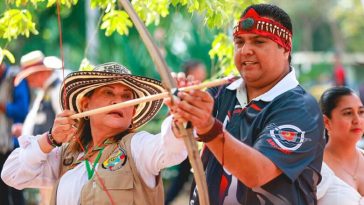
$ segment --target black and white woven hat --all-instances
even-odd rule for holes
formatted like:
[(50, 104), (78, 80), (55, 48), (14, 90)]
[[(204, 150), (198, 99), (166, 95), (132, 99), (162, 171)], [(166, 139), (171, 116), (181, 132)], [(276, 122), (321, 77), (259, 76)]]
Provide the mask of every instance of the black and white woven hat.
[[(140, 98), (151, 95), (157, 94), (165, 91), (160, 81), (145, 77), (133, 75), (131, 73), (127, 68), (119, 64), (112, 62), (95, 66), (91, 71), (79, 71), (71, 73), (65, 78), (60, 91), (60, 96), (62, 108), (75, 111), (76, 113), (81, 112), (80, 107), (80, 101), (85, 94), (97, 88), (107, 85), (117, 83), (121, 83), (132, 89), (136, 96), (136, 98)], [(135, 129), (145, 124), (155, 116), (163, 105), (163, 99), (152, 101), (139, 104), (133, 117), (133, 125)]]

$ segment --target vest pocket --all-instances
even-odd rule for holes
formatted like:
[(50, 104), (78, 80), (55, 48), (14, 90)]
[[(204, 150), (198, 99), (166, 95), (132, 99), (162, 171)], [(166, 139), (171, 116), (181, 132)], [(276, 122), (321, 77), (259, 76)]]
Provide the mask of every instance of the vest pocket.
[[(85, 186), (86, 189), (91, 188), (88, 192), (87, 190), (83, 190), (84, 195), (90, 195), (91, 193), (93, 199), (91, 203), (83, 203), (85, 204), (110, 205), (111, 203), (108, 195), (110, 195), (114, 204), (123, 205), (132, 205), (134, 197), (133, 191), (134, 187), (133, 180), (133, 175), (130, 171), (122, 170), (112, 171), (102, 170), (102, 172), (99, 168), (98, 176), (94, 176), (94, 178), (87, 184), (91, 186)], [(100, 182), (100, 177), (102, 181), (107, 191), (103, 190), (103, 186)]]

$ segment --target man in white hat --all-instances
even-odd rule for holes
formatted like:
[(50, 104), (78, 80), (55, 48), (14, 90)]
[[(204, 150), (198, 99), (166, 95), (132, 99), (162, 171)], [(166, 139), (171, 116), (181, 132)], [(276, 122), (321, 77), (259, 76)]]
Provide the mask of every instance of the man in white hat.
[[(30, 111), (23, 125), (19, 125), (15, 129), (21, 130), (21, 135), (33, 135), (43, 133), (51, 128), (54, 119), (57, 114), (61, 112), (61, 109), (59, 103), (59, 90), (62, 82), (60, 71), (62, 67), (62, 63), (60, 59), (54, 56), (45, 57), (41, 51), (37, 50), (26, 54), (21, 57), (20, 64), (22, 70), (16, 77), (14, 81), (15, 85), (24, 79), (26, 79), (31, 89), (36, 91), (36, 96), (34, 100)], [(52, 191), (51, 189), (40, 189), (41, 199), (40, 204), (49, 204), (50, 198)]]
[(51, 123), (55, 117), (55, 115), (61, 111), (59, 104), (59, 98), (58, 93), (61, 82), (61, 78), (58, 72), (55, 71), (62, 69), (62, 61), (56, 57), (45, 57), (41, 51), (33, 51), (21, 57), (20, 64), (22, 70), (16, 77), (14, 81), (15, 85), (22, 80), (26, 78), (31, 89), (36, 91), (36, 96), (31, 109), (22, 128), (22, 134), (32, 134), (41, 133), (47, 130), (51, 127)]

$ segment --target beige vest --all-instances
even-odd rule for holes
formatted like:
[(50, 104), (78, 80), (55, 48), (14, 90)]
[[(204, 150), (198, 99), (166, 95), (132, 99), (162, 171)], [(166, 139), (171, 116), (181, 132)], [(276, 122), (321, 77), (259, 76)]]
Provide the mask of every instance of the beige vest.
[[(114, 171), (109, 171), (108, 169), (102, 168), (101, 163), (108, 159), (112, 155), (119, 150), (118, 144), (113, 144), (109, 145), (105, 148), (99, 161), (100, 163), (94, 177), (83, 186), (81, 193), (81, 205), (88, 205), (92, 204), (97, 205), (108, 205), (112, 204), (107, 194), (99, 180), (101, 179), (108, 192), (111, 196), (114, 205), (164, 205), (164, 199), (163, 184), (160, 175), (157, 178), (157, 185), (153, 188), (149, 188), (145, 183), (138, 172), (135, 163), (131, 154), (131, 140), (134, 134), (135, 133), (131, 133), (122, 138), (119, 142), (119, 146), (126, 151), (127, 158), (125, 164), (120, 168)], [(62, 149), (62, 154), (60, 170), (60, 177), (71, 168), (71, 165), (78, 155), (78, 153), (69, 153), (66, 146)], [(56, 205), (56, 196), (59, 179), (53, 191), (53, 194), (51, 204)]]

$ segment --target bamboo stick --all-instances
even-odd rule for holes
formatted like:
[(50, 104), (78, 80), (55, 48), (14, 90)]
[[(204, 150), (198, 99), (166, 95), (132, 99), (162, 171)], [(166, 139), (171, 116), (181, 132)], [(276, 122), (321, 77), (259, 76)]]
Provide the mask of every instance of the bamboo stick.
[[(87, 111), (75, 114), (71, 116), (72, 119), (76, 119), (97, 114), (103, 113), (122, 108), (136, 105), (142, 103), (161, 99), (169, 97), (169, 92), (166, 92), (168, 91), (157, 94), (148, 96), (141, 98), (131, 100), (103, 107), (92, 110)], [(185, 92), (188, 91), (206, 88), (214, 87), (226, 84), (233, 81), (235, 79), (232, 77), (228, 77), (224, 78), (191, 86), (180, 88), (179, 87), (179, 91)]]

